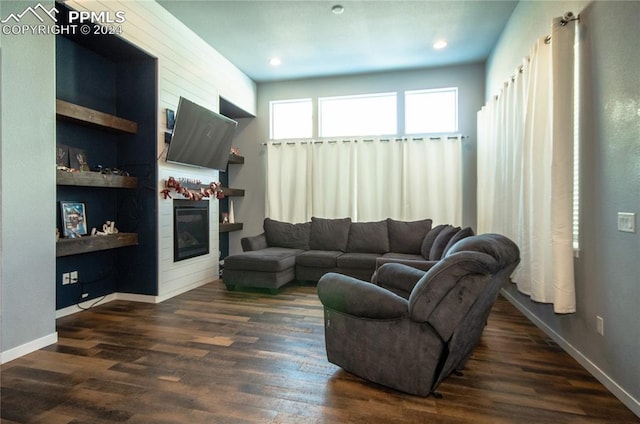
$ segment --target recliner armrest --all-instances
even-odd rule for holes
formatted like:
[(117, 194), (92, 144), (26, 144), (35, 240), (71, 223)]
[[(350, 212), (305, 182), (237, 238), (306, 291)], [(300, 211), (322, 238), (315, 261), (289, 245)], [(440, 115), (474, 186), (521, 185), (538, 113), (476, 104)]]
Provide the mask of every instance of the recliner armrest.
[(408, 315), (408, 301), (390, 291), (370, 283), (337, 273), (327, 273), (321, 277), (317, 285), (318, 295), (323, 305), (330, 309), (354, 316), (373, 319), (397, 319)]
[[(387, 289), (407, 299), (408, 299), (411, 292), (417, 283), (427, 272), (408, 265), (397, 263), (385, 263), (377, 269), (372, 279), (373, 283), (379, 286)], [(438, 263), (433, 261), (433, 264)]]
[(255, 236), (245, 237), (241, 238), (241, 244), (243, 251), (252, 251), (264, 249), (268, 247), (265, 232)]

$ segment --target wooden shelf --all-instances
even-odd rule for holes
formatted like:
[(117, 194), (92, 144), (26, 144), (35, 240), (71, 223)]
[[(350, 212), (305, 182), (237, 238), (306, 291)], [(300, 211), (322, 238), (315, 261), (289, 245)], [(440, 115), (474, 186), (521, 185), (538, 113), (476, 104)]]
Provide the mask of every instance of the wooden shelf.
[(242, 156), (231, 154), (229, 155), (228, 164), (244, 164), (245, 160), (246, 159)]
[(117, 234), (102, 236), (85, 236), (80, 238), (70, 239), (60, 239), (56, 244), (56, 256), (60, 257), (92, 252), (112, 249), (136, 245), (138, 244), (138, 235), (135, 233), (117, 233)]
[(227, 197), (241, 197), (245, 195), (245, 190), (243, 189), (230, 188), (226, 187), (221, 187), (223, 194)]
[(67, 119), (87, 125), (94, 126), (126, 133), (137, 134), (137, 123), (132, 121), (109, 114), (57, 99), (56, 102), (56, 115), (60, 118)]
[(219, 233), (223, 233), (235, 231), (242, 230), (244, 224), (240, 223), (220, 223), (219, 226)]
[(69, 172), (57, 170), (56, 175), (56, 184), (59, 185), (93, 187), (118, 188), (127, 188), (132, 189), (137, 187), (137, 178), (135, 177), (104, 174), (97, 172)]

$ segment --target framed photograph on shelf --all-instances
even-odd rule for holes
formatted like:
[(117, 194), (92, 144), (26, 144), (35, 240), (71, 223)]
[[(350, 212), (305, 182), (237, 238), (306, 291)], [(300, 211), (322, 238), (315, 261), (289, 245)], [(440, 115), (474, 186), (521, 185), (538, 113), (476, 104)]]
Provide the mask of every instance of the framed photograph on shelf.
[(65, 145), (61, 144), (57, 144), (56, 149), (56, 165), (62, 167), (66, 167), (67, 169), (70, 165), (69, 158), (69, 147)]
[(91, 171), (89, 166), (86, 152), (84, 150), (72, 147), (69, 147), (69, 155), (70, 167), (77, 169), (81, 171)]
[(66, 201), (60, 201), (60, 206), (63, 232), (63, 236), (67, 238), (77, 238), (87, 234), (87, 226), (85, 204), (80, 202)]

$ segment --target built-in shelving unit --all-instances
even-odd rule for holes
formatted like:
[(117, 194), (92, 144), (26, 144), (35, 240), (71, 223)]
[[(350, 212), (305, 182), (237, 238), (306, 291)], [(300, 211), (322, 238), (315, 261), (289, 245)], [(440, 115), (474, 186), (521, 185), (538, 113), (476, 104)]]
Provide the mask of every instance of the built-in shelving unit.
[(245, 190), (244, 189), (240, 189), (225, 187), (221, 187), (223, 194), (227, 197), (240, 197), (244, 196), (245, 192)]
[[(243, 156), (232, 154), (230, 154), (227, 165), (227, 171), (222, 179), (223, 184), (228, 182), (228, 177), (229, 165), (240, 164), (238, 165), (244, 164), (245, 160)], [(219, 234), (227, 233), (240, 230), (244, 227), (242, 223), (223, 223), (221, 222), (219, 226)], [(246, 194), (244, 189), (232, 188), (223, 186), (221, 189), (225, 197), (242, 197)], [(224, 199), (220, 203), (221, 213), (230, 208), (228, 200)]]
[(65, 119), (85, 125), (98, 127), (115, 131), (120, 131), (125, 133), (136, 134), (138, 129), (136, 122), (125, 119), (109, 114), (61, 100), (57, 98), (56, 105), (56, 114), (59, 119)]
[(80, 238), (70, 239), (60, 239), (56, 245), (56, 256), (60, 257), (80, 254), (137, 245), (138, 243), (138, 235), (134, 233), (119, 233), (115, 234), (105, 235), (85, 236)]
[[(70, 172), (62, 167), (71, 168), (74, 162), (60, 163), (56, 175), (56, 199), (60, 202), (75, 202), (83, 204), (85, 228), (89, 234), (94, 227), (100, 232), (107, 221), (114, 222), (119, 233), (104, 235), (84, 235), (78, 238), (60, 238), (56, 245), (56, 308), (60, 309), (116, 292), (150, 295), (158, 295), (158, 193), (148, 188), (157, 183), (157, 140), (158, 134), (157, 59), (116, 35), (93, 36), (77, 34), (57, 34), (56, 39), (56, 143), (75, 160), (81, 153), (89, 169), (103, 168), (105, 172), (77, 171)], [(70, 10), (66, 4), (56, 3), (60, 25), (65, 25)], [(63, 284), (62, 273), (78, 271), (78, 284)], [(62, 220), (61, 208), (57, 208), (57, 227), (63, 237), (65, 224)]]
[(56, 181), (57, 185), (61, 185), (83, 187), (125, 188), (132, 189), (136, 188), (138, 184), (138, 179), (135, 177), (109, 174), (105, 174), (98, 172), (85, 171), (83, 172), (69, 172), (62, 170), (57, 170), (56, 175)]
[(241, 230), (243, 228), (243, 224), (241, 223), (220, 223), (219, 226), (219, 232), (222, 233), (227, 233), (229, 232)]
[(242, 156), (237, 155), (233, 154), (230, 154), (229, 157), (228, 164), (244, 164), (245, 160), (246, 159)]

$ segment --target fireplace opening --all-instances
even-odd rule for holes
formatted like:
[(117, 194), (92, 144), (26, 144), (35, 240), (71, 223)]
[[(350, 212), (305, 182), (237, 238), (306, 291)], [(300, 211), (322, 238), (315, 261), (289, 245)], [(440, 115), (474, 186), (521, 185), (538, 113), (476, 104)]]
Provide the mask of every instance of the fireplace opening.
[(174, 262), (207, 254), (209, 253), (209, 201), (199, 201), (179, 200), (173, 200), (174, 214), (174, 236), (173, 240), (174, 248)]

